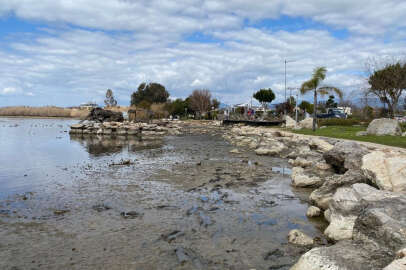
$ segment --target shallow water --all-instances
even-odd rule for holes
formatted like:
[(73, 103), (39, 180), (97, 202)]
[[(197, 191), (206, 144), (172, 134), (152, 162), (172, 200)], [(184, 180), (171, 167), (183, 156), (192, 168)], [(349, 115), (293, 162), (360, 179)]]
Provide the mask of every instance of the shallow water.
[[(295, 190), (290, 187), (290, 170), (286, 160), (257, 156), (250, 152), (237, 155), (228, 153), (232, 148), (218, 133), (168, 137), (161, 140), (85, 137), (72, 137), (66, 132), (74, 120), (49, 119), (1, 119), (0, 124), (0, 240), (0, 269), (116, 269), (288, 269), (306, 249), (287, 244), (286, 237), (289, 230), (297, 228), (313, 236), (320, 236), (325, 224), (317, 219), (308, 220), (305, 215), (307, 204), (308, 190)], [(130, 165), (117, 165), (123, 160), (130, 160)]]

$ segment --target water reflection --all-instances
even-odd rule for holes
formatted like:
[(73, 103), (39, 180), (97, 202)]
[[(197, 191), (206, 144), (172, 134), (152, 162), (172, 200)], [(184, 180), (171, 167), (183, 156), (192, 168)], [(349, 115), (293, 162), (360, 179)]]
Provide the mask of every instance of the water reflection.
[(124, 151), (133, 152), (138, 152), (142, 150), (158, 148), (162, 146), (163, 142), (162, 140), (142, 140), (142, 138), (136, 137), (112, 136), (108, 136), (84, 135), (70, 134), (70, 140), (77, 142), (91, 155), (96, 157), (120, 153)]

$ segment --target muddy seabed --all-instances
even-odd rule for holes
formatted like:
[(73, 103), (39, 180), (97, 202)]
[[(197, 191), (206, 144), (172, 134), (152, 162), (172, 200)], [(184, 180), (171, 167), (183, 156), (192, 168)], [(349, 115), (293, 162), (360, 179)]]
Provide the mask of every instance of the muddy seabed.
[[(70, 183), (50, 182), (44, 192), (32, 191), (11, 195), (0, 201), (0, 269), (210, 269), (289, 269), (307, 249), (288, 244), (286, 237), (291, 229), (299, 229), (313, 237), (321, 237), (325, 225), (322, 220), (306, 218), (308, 192), (290, 187), (289, 165), (286, 160), (256, 155), (250, 151), (240, 154), (229, 153), (233, 147), (221, 137), (222, 132), (221, 128), (207, 132), (196, 130), (190, 134), (179, 136), (168, 136), (160, 140), (131, 141), (119, 139), (81, 138), (70, 137), (71, 141), (80, 143), (92, 157), (78, 165), (62, 168), (60, 174), (71, 177)], [(131, 162), (121, 165), (106, 158), (98, 158), (113, 151), (120, 153), (124, 147)]]

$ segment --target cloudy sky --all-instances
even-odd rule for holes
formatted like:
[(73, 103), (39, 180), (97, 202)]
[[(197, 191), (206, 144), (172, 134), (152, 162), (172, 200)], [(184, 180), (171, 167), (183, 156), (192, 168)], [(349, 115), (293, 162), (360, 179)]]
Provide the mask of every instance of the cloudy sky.
[(228, 104), (249, 101), (254, 90), (270, 86), (277, 93), (277, 100), (282, 100), (284, 95), (284, 60), (292, 61), (287, 64), (287, 87), (296, 87), (309, 77), (315, 66), (326, 66), (328, 70), (326, 82), (342, 88), (350, 100), (365, 84), (365, 63), (372, 58), (402, 59), (406, 54), (406, 1), (402, 0), (237, 0), (103, 0), (0, 0), (0, 106), (17, 105), (50, 105), (69, 106), (88, 101), (102, 103), (106, 89), (111, 87), (121, 105), (128, 105), (131, 93), (143, 81), (160, 83), (166, 86), (172, 97), (186, 97), (193, 89), (202, 88), (210, 89), (215, 97)]

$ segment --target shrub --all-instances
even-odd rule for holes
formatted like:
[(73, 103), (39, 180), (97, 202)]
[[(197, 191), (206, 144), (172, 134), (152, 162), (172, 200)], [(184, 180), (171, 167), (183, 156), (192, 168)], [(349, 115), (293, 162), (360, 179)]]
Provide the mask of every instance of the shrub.
[(318, 119), (318, 126), (347, 126), (360, 125), (361, 123), (362, 122), (356, 119), (345, 119), (333, 118), (331, 119)]

